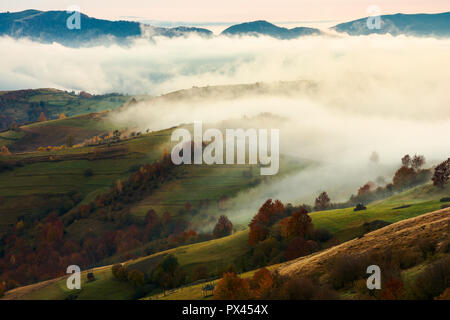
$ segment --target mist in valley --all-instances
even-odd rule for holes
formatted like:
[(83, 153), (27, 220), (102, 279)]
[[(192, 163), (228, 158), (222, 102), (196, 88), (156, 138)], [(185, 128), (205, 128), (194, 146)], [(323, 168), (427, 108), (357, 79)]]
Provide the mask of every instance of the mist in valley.
[[(156, 96), (173, 91), (195, 87), (257, 83), (273, 88), (267, 93), (248, 92), (236, 85), (232, 95), (223, 93), (194, 97), (183, 95), (178, 99), (148, 99), (113, 113), (110, 120), (143, 130), (156, 130), (199, 121), (214, 127), (229, 128), (275, 128), (280, 130), (280, 152), (291, 157), (311, 160), (317, 164), (295, 174), (279, 178), (272, 184), (264, 183), (238, 196), (235, 202), (243, 204), (228, 215), (239, 221), (247, 221), (268, 197), (295, 204), (312, 202), (320, 192), (326, 190), (333, 202), (344, 201), (362, 185), (381, 176), (388, 182), (400, 164), (400, 158), (406, 154), (423, 154), (427, 160), (427, 168), (449, 157), (450, 121), (450, 39), (442, 39), (381, 36), (375, 35), (360, 37), (328, 36), (302, 38), (295, 40), (278, 40), (262, 37), (225, 38), (204, 39), (195, 37), (175, 39), (157, 39), (154, 43), (138, 39), (129, 47), (115, 46), (72, 49), (55, 44), (47, 45), (34, 43), (24, 40), (0, 39), (0, 48), (8, 48), (0, 61), (1, 74), (0, 89), (50, 87), (70, 90), (82, 90), (94, 93), (119, 92), (133, 95), (146, 94)], [(279, 81), (305, 81), (306, 86), (288, 86), (286, 90)], [(379, 161), (371, 161), (370, 156), (375, 152), (379, 155)]]

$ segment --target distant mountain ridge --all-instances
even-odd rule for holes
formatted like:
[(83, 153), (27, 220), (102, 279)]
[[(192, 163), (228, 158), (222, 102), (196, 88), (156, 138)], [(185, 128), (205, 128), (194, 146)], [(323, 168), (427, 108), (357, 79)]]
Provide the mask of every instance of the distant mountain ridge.
[[(80, 13), (81, 29), (67, 29), (67, 20), (71, 14), (64, 11), (50, 11), (26, 10), (19, 12), (8, 12), (0, 13), (0, 36), (9, 36), (15, 38), (25, 38), (44, 43), (56, 42), (69, 47), (92, 46), (114, 43), (127, 44), (133, 39), (142, 37), (150, 39), (157, 36), (172, 38), (195, 34), (208, 38), (215, 36), (210, 30), (202, 28), (181, 26), (168, 28), (162, 27), (157, 27), (132, 21), (112, 21), (93, 18)], [(368, 17), (339, 24), (329, 29), (342, 33), (346, 33), (352, 36), (375, 34), (382, 34), (441, 37), (450, 37), (450, 12), (434, 14), (398, 14), (381, 16), (381, 24), (379, 29), (370, 29), (367, 25)], [(219, 35), (224, 36), (240, 36), (244, 35), (257, 36), (267, 36), (279, 39), (293, 39), (305, 36), (314, 36), (327, 34), (325, 32), (315, 28), (299, 27), (289, 29), (277, 26), (265, 20), (260, 20), (232, 25)]]
[(77, 47), (81, 45), (98, 44), (97, 41), (116, 42), (125, 42), (130, 38), (141, 37), (143, 34), (143, 26), (147, 34), (154, 36), (176, 37), (194, 33), (204, 36), (211, 36), (212, 32), (206, 29), (189, 27), (163, 28), (144, 25), (137, 22), (127, 21), (112, 21), (93, 18), (81, 13), (80, 16), (80, 29), (69, 29), (67, 26), (67, 20), (71, 14), (64, 11), (48, 11), (26, 10), (21, 12), (9, 13), (0, 13), (0, 36), (7, 35), (16, 38), (29, 38), (35, 41), (46, 43), (57, 42), (70, 47)]
[(279, 27), (273, 24), (263, 20), (256, 21), (250, 22), (234, 25), (228, 28), (221, 33), (223, 35), (264, 35), (269, 36), (280, 39), (292, 39), (297, 38), (302, 36), (317, 35), (323, 34), (319, 29), (303, 27), (299, 27), (290, 29), (282, 27)]
[(346, 33), (353, 36), (375, 34), (391, 34), (395, 36), (400, 35), (405, 35), (423, 37), (423, 36), (444, 37), (450, 37), (450, 12), (444, 12), (446, 13), (430, 14), (402, 14), (384, 15), (380, 16), (381, 20), (380, 24), (381, 28), (377, 29), (370, 29), (367, 25), (367, 18), (368, 17), (348, 22), (339, 24), (331, 28), (337, 32)]

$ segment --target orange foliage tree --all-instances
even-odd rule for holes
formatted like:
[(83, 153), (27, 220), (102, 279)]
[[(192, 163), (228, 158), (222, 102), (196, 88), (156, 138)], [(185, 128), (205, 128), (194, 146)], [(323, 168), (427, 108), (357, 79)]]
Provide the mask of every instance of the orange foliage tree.
[(241, 278), (233, 272), (223, 273), (223, 278), (219, 281), (214, 290), (214, 299), (219, 300), (244, 300), (250, 298), (250, 291), (249, 280)]
[(292, 239), (296, 237), (300, 237), (304, 238), (313, 228), (312, 220), (308, 214), (307, 210), (302, 207), (299, 211), (295, 212), (289, 217), (282, 220), (281, 225), (281, 233), (284, 238), (288, 239)]
[(250, 245), (255, 245), (259, 242), (265, 239), (269, 233), (269, 227), (277, 221), (282, 218), (285, 210), (284, 206), (281, 201), (277, 200), (273, 202), (272, 199), (268, 199), (263, 205), (258, 212), (253, 218), (249, 225), (250, 229), (249, 236), (249, 241)]

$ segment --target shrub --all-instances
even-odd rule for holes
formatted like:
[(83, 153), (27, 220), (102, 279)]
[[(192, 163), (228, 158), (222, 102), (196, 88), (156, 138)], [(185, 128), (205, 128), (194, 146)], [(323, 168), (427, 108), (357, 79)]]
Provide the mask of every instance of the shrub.
[(332, 261), (330, 276), (330, 283), (335, 289), (339, 289), (352, 282), (365, 276), (366, 274), (366, 269), (369, 264), (367, 262), (367, 258), (363, 256), (341, 255), (334, 258), (334, 261)]
[(336, 292), (327, 287), (318, 285), (309, 279), (298, 276), (291, 277), (283, 277), (279, 278), (275, 277), (274, 280), (275, 287), (265, 296), (263, 298), (274, 300), (338, 300), (339, 296)]
[(412, 267), (416, 265), (422, 261), (422, 255), (419, 251), (405, 249), (397, 252), (397, 256), (399, 267), (404, 270)]
[(446, 257), (446, 258), (434, 263), (421, 273), (417, 277), (414, 283), (413, 288), (413, 292), (414, 296), (418, 299), (432, 299), (441, 295), (450, 285), (450, 257)]
[(435, 254), (437, 248), (437, 244), (434, 240), (427, 238), (423, 239), (422, 238), (419, 242), (419, 248), (421, 251), (424, 259), (425, 259), (429, 256)]
[(89, 168), (84, 171), (84, 176), (86, 177), (90, 177), (94, 175), (92, 174), (94, 174), (92, 169)]
[(325, 242), (331, 239), (332, 236), (330, 232), (326, 229), (316, 229), (312, 232), (311, 236), (313, 241), (314, 240), (320, 242)]
[(224, 273), (223, 278), (219, 281), (214, 290), (214, 299), (219, 300), (240, 300), (249, 299), (250, 295), (249, 281), (238, 276), (233, 272)]
[(131, 284), (132, 286), (137, 287), (141, 286), (143, 285), (145, 281), (145, 277), (143, 273), (141, 271), (137, 270), (133, 270), (128, 273), (128, 280)]
[(112, 266), (112, 272), (115, 278), (119, 280), (124, 281), (128, 280), (128, 270), (121, 264), (117, 264)]

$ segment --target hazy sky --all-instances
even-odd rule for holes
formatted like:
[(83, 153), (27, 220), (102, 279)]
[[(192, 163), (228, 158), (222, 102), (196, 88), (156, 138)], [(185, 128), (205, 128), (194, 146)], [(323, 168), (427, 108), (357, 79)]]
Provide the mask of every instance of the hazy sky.
[(0, 4), (0, 11), (17, 11), (31, 8), (43, 10), (63, 10), (72, 5), (78, 5), (82, 12), (95, 17), (111, 19), (134, 19), (146, 19), (172, 21), (207, 22), (239, 22), (260, 19), (269, 20), (273, 22), (302, 21), (321, 21), (325, 20), (342, 21), (367, 16), (367, 8), (371, 5), (377, 5), (381, 10), (382, 14), (399, 13), (432, 13), (450, 11), (450, 0), (444, 0), (310, 0), (229, 0), (225, 1), (211, 0), (111, 0), (2, 0)]

